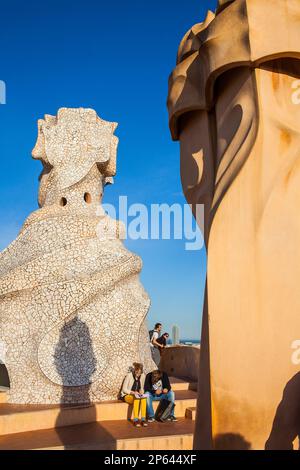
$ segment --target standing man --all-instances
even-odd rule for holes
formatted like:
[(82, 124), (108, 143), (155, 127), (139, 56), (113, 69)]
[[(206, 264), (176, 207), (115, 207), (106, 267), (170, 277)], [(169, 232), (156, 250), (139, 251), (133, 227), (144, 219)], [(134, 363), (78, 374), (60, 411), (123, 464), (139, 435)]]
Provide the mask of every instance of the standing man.
[(160, 323), (156, 323), (154, 329), (150, 334), (150, 342), (152, 358), (158, 368), (160, 361), (160, 354), (161, 344), (158, 343), (157, 340), (160, 336), (160, 334), (162, 330), (162, 324)]

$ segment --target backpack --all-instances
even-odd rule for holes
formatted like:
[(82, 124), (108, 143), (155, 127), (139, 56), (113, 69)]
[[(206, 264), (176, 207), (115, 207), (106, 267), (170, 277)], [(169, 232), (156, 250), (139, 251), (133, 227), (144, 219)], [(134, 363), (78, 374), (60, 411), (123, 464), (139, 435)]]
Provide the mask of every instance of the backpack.
[(153, 337), (154, 330), (149, 330), (149, 335), (150, 343), (152, 341), (152, 337)]
[(175, 404), (172, 402), (166, 399), (162, 399), (159, 403), (158, 407), (155, 414), (155, 419), (158, 421), (163, 422), (167, 421), (170, 416), (175, 413), (174, 412)]

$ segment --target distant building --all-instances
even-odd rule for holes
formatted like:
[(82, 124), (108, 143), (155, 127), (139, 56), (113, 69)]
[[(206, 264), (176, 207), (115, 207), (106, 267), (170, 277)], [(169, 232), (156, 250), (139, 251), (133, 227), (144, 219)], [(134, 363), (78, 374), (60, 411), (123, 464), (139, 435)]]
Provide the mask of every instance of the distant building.
[(0, 104), (2, 105), (6, 104), (6, 85), (4, 81), (0, 80)]
[(173, 345), (180, 344), (180, 334), (179, 327), (177, 325), (173, 325), (172, 330), (172, 343)]

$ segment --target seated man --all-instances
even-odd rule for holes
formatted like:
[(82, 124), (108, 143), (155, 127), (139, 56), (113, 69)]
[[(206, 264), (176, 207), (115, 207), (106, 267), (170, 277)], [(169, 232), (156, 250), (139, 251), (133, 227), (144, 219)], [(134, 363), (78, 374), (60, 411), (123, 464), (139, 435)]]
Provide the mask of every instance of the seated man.
[[(163, 399), (166, 399), (174, 403), (175, 401), (175, 395), (171, 388), (170, 382), (167, 374), (159, 370), (156, 370), (147, 374), (145, 381), (145, 392), (148, 392), (147, 405), (148, 422), (153, 422), (155, 414), (153, 408), (153, 401), (159, 401)], [(168, 420), (177, 421), (173, 413)]]

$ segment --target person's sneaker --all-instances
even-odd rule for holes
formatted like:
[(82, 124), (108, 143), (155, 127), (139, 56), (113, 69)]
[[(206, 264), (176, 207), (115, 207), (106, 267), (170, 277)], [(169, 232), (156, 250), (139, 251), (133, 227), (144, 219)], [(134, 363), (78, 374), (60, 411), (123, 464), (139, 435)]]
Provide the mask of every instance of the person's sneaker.
[(153, 423), (155, 421), (154, 417), (150, 417), (149, 419), (148, 417), (148, 423)]
[(134, 427), (141, 427), (141, 425), (139, 421), (140, 420), (134, 420), (133, 423)]
[(147, 427), (148, 425), (147, 421), (146, 420), (142, 420), (141, 423), (142, 427)]
[(168, 421), (175, 422), (177, 422), (178, 421), (176, 417), (174, 416), (170, 416), (168, 419)]

